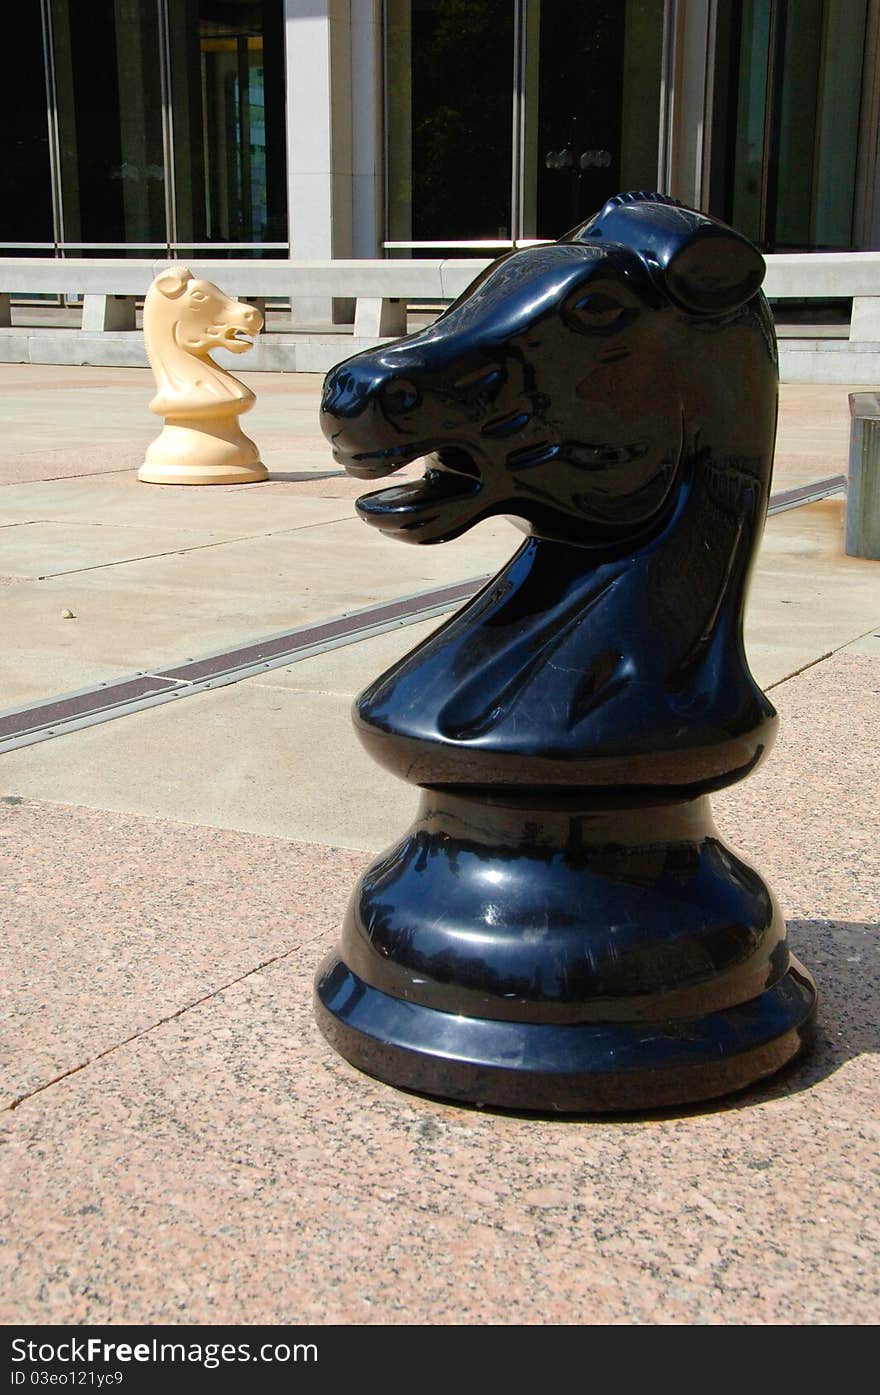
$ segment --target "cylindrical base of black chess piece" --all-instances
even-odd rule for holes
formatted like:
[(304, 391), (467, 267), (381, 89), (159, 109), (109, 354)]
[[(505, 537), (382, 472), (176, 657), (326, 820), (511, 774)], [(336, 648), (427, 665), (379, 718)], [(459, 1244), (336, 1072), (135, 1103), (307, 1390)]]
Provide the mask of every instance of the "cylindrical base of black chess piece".
[(628, 1111), (685, 1104), (738, 1090), (781, 1069), (808, 1046), (814, 1030), (817, 993), (811, 977), (788, 953), (783, 919), (768, 888), (755, 870), (723, 845), (713, 825), (707, 799), (631, 810), (595, 810), (571, 797), (427, 791), (412, 829), (366, 871), (351, 899), (340, 946), (321, 966), (316, 983), (317, 1019), (326, 1037), (353, 1065), (395, 1086), (476, 1104), (552, 1112)]

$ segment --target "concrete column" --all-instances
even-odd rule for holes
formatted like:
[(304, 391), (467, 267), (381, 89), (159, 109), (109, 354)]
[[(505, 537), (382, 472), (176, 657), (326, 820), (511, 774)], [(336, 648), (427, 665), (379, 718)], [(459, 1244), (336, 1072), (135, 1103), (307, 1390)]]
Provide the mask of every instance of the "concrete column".
[[(353, 243), (352, 76), (352, 0), (285, 0), (285, 41), (287, 72), (287, 138), (290, 257), (300, 260), (352, 257)], [(291, 306), (295, 323), (352, 320), (354, 303), (316, 296), (294, 298)]]
[(857, 296), (853, 298), (849, 339), (855, 341), (865, 341), (876, 342), (880, 341), (880, 296)]
[(704, 207), (709, 192), (705, 178), (708, 164), (711, 121), (711, 92), (714, 34), (714, 0), (667, 0), (663, 103), (665, 129), (661, 130), (660, 189), (694, 208)]
[(136, 326), (136, 297), (108, 294), (96, 294), (86, 293), (83, 298), (82, 330), (89, 332), (103, 332), (119, 330), (134, 330)]
[(406, 333), (406, 300), (374, 297), (359, 297), (357, 301), (354, 332), (356, 338), (382, 338), (402, 335)]

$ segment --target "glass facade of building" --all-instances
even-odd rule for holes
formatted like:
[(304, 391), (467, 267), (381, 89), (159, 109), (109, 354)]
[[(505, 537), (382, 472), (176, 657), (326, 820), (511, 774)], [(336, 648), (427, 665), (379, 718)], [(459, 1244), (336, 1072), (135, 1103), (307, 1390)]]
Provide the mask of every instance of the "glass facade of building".
[[(767, 251), (865, 249), (877, 244), (877, 95), (870, 83), (871, 53), (880, 51), (880, 0), (602, 0), (267, 0), (15, 0), (4, 15), (9, 58), (0, 99), (4, 152), (0, 168), (0, 255), (285, 255), (308, 223), (307, 245), (348, 247), (359, 215), (356, 244), (395, 256), (500, 250), (516, 241), (558, 237), (620, 190), (660, 188), (732, 222)], [(299, 101), (297, 168), (287, 169), (288, 79)], [(373, 179), (372, 214), (360, 214), (343, 181), (362, 187)], [(373, 22), (384, 35), (381, 58), (358, 49)], [(306, 187), (324, 176), (336, 182), (323, 204)], [(347, 40), (315, 43), (319, 25)], [(309, 122), (311, 92), (321, 93), (314, 131)], [(313, 86), (311, 67), (325, 58), (328, 69)], [(313, 37), (297, 50), (297, 26)], [(310, 68), (297, 67), (296, 53), (308, 52)], [(368, 129), (373, 144), (364, 156), (361, 137)], [(345, 99), (357, 87), (356, 117)]]
[(388, 241), (393, 242), (499, 240), (557, 237), (622, 188), (656, 187), (664, 0), (595, 0), (589, 4), (508, 0), (386, 0)]
[(52, 249), (55, 240), (46, 81), (42, 18), (40, 4), (12, 5), (4, 18), (4, 32), (16, 59), (8, 63), (4, 82), (0, 86), (0, 119), (4, 136), (4, 157), (0, 164), (0, 242), (7, 244), (2, 250), (8, 254), (10, 241)]
[(869, 0), (721, 0), (700, 9), (705, 37), (714, 16), (699, 91), (672, 91), (671, 34), (684, 9), (652, 0), (386, 0), (386, 120), (387, 246), (399, 252), (439, 249), (459, 242), (557, 237), (595, 211), (609, 195), (625, 189), (669, 189), (661, 157), (674, 102), (679, 108), (674, 120), (691, 122), (708, 157), (701, 184), (701, 205), (739, 228), (766, 250), (844, 250), (860, 245), (854, 224), (860, 145), (867, 139), (861, 114)]
[(860, 114), (868, 0), (719, 0), (716, 42), (714, 127), (710, 209), (770, 251), (849, 250), (856, 244), (853, 226), (860, 130)]
[(3, 253), (55, 251), (78, 255), (142, 255), (154, 251), (254, 255), (287, 251), (283, 0), (33, 0), (11, 7), (4, 30), (16, 53), (11, 82), (3, 87), (3, 123), (13, 158), (3, 163), (0, 232)]

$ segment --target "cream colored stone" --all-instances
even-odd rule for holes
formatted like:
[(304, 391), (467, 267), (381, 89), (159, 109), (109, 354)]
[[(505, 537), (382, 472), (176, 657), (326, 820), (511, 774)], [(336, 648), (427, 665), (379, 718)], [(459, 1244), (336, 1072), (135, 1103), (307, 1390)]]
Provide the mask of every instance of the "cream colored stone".
[(238, 417), (253, 406), (256, 397), (250, 389), (213, 361), (209, 350), (221, 348), (239, 355), (249, 349), (264, 320), (258, 309), (243, 302), (232, 301), (213, 283), (195, 278), (189, 268), (172, 265), (155, 278), (147, 294), (144, 311), (144, 340), (158, 389), (149, 409), (167, 420), (164, 429), (148, 449), (138, 477), (143, 482), (180, 485), (245, 483), (265, 480), (269, 476), (254, 443), (242, 432)]

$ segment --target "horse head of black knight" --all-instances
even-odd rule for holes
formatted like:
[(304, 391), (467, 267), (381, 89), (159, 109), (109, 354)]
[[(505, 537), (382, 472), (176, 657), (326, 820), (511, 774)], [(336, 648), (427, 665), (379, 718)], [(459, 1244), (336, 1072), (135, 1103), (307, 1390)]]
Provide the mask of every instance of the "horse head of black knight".
[(350, 473), (365, 480), (389, 474), (420, 457), (427, 457), (424, 479), (362, 497), (357, 506), (365, 521), (406, 541), (429, 543), (448, 540), (492, 514), (516, 514), (536, 535), (599, 546), (642, 536), (665, 517), (689, 456), (708, 446), (727, 458), (764, 456), (764, 473), (769, 473), (775, 407), (752, 424), (743, 420), (743, 405), (763, 377), (763, 397), (775, 402), (776, 369), (766, 301), (758, 292), (765, 265), (754, 247), (730, 228), (655, 194), (612, 198), (597, 217), (553, 244), (516, 251), (493, 263), (430, 328), (345, 361), (327, 375), (321, 421), (336, 458)]
[(365, 691), (356, 708), (360, 735), (378, 761), (420, 784), (675, 786), (688, 795), (740, 778), (772, 739), (773, 710), (748, 673), (740, 637), (746, 584), (764, 520), (775, 436), (777, 375), (772, 319), (760, 288), (765, 265), (754, 247), (729, 227), (656, 194), (628, 194), (610, 200), (597, 217), (555, 243), (516, 251), (488, 267), (432, 327), (343, 362), (327, 376), (321, 420), (337, 460), (358, 478), (378, 478), (426, 456), (424, 476), (360, 498), (360, 516), (388, 535), (423, 544), (452, 539), (491, 514), (519, 517), (531, 535), (515, 559), (477, 599)]

